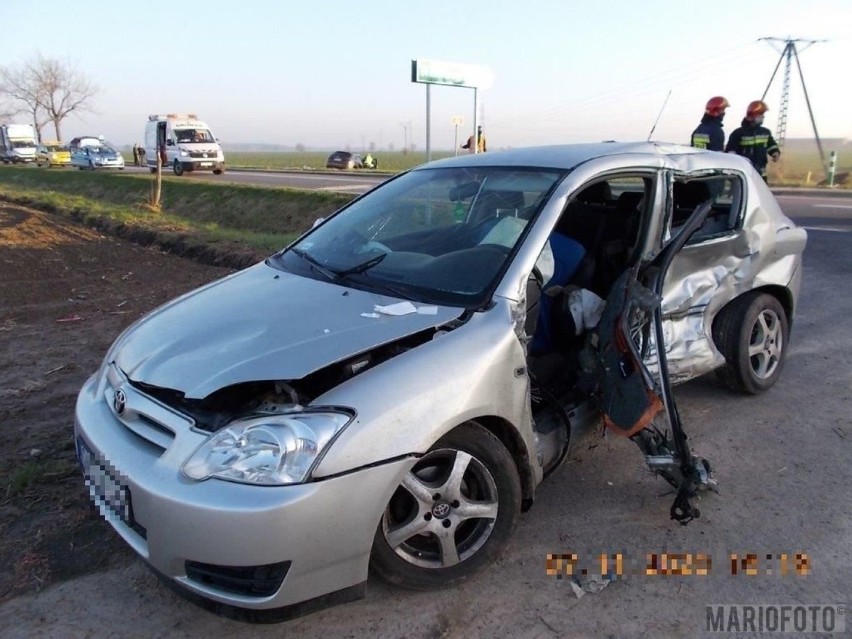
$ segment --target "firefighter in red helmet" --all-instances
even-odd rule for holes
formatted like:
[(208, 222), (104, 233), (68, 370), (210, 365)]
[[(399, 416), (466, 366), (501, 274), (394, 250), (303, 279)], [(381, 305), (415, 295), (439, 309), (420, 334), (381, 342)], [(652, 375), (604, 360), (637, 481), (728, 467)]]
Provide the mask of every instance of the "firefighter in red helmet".
[(725, 110), (729, 105), (728, 101), (722, 96), (717, 96), (709, 99), (705, 107), (705, 112), (699, 125), (693, 132), (691, 138), (691, 146), (714, 151), (723, 151), (725, 146), (725, 136), (722, 123), (725, 114)]
[(781, 152), (769, 129), (762, 126), (765, 112), (769, 110), (765, 102), (761, 100), (755, 100), (748, 104), (746, 115), (742, 122), (740, 127), (732, 132), (726, 148), (726, 152), (733, 152), (748, 158), (759, 173), (766, 181), (766, 166), (770, 157), (774, 162), (779, 159)]

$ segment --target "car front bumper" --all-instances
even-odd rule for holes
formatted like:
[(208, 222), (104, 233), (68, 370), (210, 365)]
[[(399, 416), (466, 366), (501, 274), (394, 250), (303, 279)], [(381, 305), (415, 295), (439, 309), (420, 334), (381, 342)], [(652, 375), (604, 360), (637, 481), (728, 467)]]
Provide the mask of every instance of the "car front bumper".
[(384, 507), (415, 459), (403, 458), (312, 483), (276, 487), (247, 485), (213, 479), (199, 482), (185, 478), (178, 470), (185, 459), (207, 435), (191, 428), (176, 431), (173, 441), (163, 449), (135, 433), (117, 418), (104, 397), (112, 393), (110, 385), (92, 376), (80, 392), (76, 406), (75, 433), (90, 495), (114, 530), (164, 578), (205, 600), (243, 609), (263, 611), (288, 607), (361, 585), (366, 582), (371, 544)]
[(183, 170), (188, 172), (195, 171), (221, 171), (225, 169), (225, 165), (224, 161), (218, 161), (211, 159), (192, 159), (180, 158), (177, 160), (182, 166)]

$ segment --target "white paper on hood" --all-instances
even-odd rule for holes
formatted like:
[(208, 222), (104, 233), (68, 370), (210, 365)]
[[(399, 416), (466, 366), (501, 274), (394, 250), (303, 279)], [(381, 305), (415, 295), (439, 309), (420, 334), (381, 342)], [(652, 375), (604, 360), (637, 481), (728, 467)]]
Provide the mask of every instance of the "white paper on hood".
[(394, 316), (400, 316), (415, 313), (417, 313), (417, 309), (410, 301), (406, 301), (384, 306), (378, 305), (374, 306), (374, 311), (382, 314)]

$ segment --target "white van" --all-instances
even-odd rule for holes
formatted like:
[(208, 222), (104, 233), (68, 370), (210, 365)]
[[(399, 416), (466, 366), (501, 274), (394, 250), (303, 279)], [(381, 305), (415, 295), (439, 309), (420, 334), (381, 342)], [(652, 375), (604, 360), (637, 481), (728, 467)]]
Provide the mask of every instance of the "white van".
[(218, 175), (225, 171), (224, 154), (216, 139), (205, 122), (198, 120), (196, 114), (151, 114), (146, 125), (144, 144), (146, 164), (153, 173), (156, 169), (158, 138), (165, 144), (165, 152), (163, 162), (163, 168), (171, 167), (176, 175), (181, 175), (186, 171), (210, 171)]
[(27, 163), (35, 161), (36, 153), (36, 137), (34, 127), (29, 124), (2, 124), (0, 128), (0, 159), (4, 163)]

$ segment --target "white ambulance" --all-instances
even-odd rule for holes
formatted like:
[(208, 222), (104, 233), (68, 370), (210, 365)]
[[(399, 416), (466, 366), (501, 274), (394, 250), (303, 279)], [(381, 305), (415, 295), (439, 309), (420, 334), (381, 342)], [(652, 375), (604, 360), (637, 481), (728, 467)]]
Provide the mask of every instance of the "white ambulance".
[(146, 125), (144, 143), (145, 163), (152, 172), (156, 171), (157, 151), (158, 147), (165, 149), (161, 157), (164, 168), (171, 168), (178, 177), (186, 171), (211, 171), (217, 175), (223, 173), (225, 169), (224, 155), (218, 142), (205, 122), (199, 120), (195, 114), (151, 114)]

